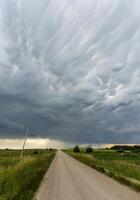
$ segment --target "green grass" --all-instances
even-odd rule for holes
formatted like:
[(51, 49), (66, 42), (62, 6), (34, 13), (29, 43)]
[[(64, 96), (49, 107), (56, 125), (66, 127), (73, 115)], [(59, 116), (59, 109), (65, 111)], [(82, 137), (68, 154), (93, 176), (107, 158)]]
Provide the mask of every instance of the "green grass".
[(140, 154), (138, 153), (132, 153), (128, 151), (127, 151), (124, 153), (118, 153), (117, 151), (113, 150), (96, 150), (91, 154), (86, 154), (84, 149), (79, 153), (73, 153), (73, 151), (69, 149), (64, 151), (80, 161), (97, 170), (108, 175), (109, 176), (129, 186), (138, 191), (140, 191)]
[(53, 151), (38, 150), (36, 154), (34, 150), (25, 150), (25, 153), (22, 160), (19, 160), (20, 151), (8, 150), (9, 151), (3, 150), (1, 150), (0, 153), (0, 200), (29, 200), (33, 199), (34, 194), (38, 187), (45, 173), (53, 159), (55, 155), (56, 151), (52, 150)]

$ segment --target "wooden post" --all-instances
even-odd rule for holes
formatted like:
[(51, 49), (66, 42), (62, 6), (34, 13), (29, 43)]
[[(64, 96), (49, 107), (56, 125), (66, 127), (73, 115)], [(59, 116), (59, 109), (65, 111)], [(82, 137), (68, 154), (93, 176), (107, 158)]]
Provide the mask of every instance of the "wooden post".
[(28, 135), (30, 127), (27, 127), (27, 129), (24, 141), (23, 145), (20, 156), (20, 160), (21, 160), (24, 152), (24, 147), (25, 149), (26, 142)]

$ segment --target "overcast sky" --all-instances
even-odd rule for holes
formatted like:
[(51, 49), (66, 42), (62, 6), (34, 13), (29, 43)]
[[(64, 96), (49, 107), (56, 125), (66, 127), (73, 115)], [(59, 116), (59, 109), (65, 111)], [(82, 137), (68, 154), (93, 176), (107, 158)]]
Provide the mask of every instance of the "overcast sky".
[(59, 140), (63, 142), (80, 143), (140, 143), (140, 0), (75, 0), (0, 0), (0, 139), (9, 138), (22, 138), (27, 125), (31, 126), (30, 138), (47, 138), (53, 140)]

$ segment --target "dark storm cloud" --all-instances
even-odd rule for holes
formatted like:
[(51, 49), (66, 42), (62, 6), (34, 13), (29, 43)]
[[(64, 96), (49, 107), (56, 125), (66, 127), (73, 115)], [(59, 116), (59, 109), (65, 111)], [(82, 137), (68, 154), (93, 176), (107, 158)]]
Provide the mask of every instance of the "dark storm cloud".
[(116, 1), (108, 0), (76, 0), (78, 1), (64, 0), (1, 0), (0, 3), (0, 133), (1, 137), (22, 137), (26, 125), (30, 125), (32, 130), (32, 137), (47, 137), (66, 141), (83, 143), (96, 142), (103, 143), (107, 142), (112, 143), (140, 143), (140, 137), (140, 58), (139, 54), (140, 50), (140, 5), (139, 0), (120, 0)]

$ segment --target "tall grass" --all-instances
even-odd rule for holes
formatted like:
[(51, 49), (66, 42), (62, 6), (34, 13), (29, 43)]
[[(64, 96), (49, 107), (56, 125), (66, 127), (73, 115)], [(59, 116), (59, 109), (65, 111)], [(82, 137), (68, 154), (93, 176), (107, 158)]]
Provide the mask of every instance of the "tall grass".
[[(54, 151), (51, 152), (39, 153), (41, 154), (37, 155), (29, 154), (23, 157), (23, 159), (19, 161), (16, 156), (10, 162), (10, 158), (8, 159), (7, 160), (8, 164), (7, 165), (6, 160), (2, 162), (1, 158), (0, 167), (0, 200), (29, 200), (33, 199), (34, 192), (36, 191), (45, 173), (54, 157), (55, 153)], [(5, 165), (4, 167), (4, 163), (5, 161)]]
[(102, 166), (106, 169), (107, 169), (112, 172), (118, 175), (123, 176), (134, 179), (140, 181), (140, 167), (139, 167), (136, 165), (131, 164), (125, 161), (119, 161), (111, 160), (113, 161), (103, 160), (99, 160), (101, 161), (97, 161), (97, 164)]

